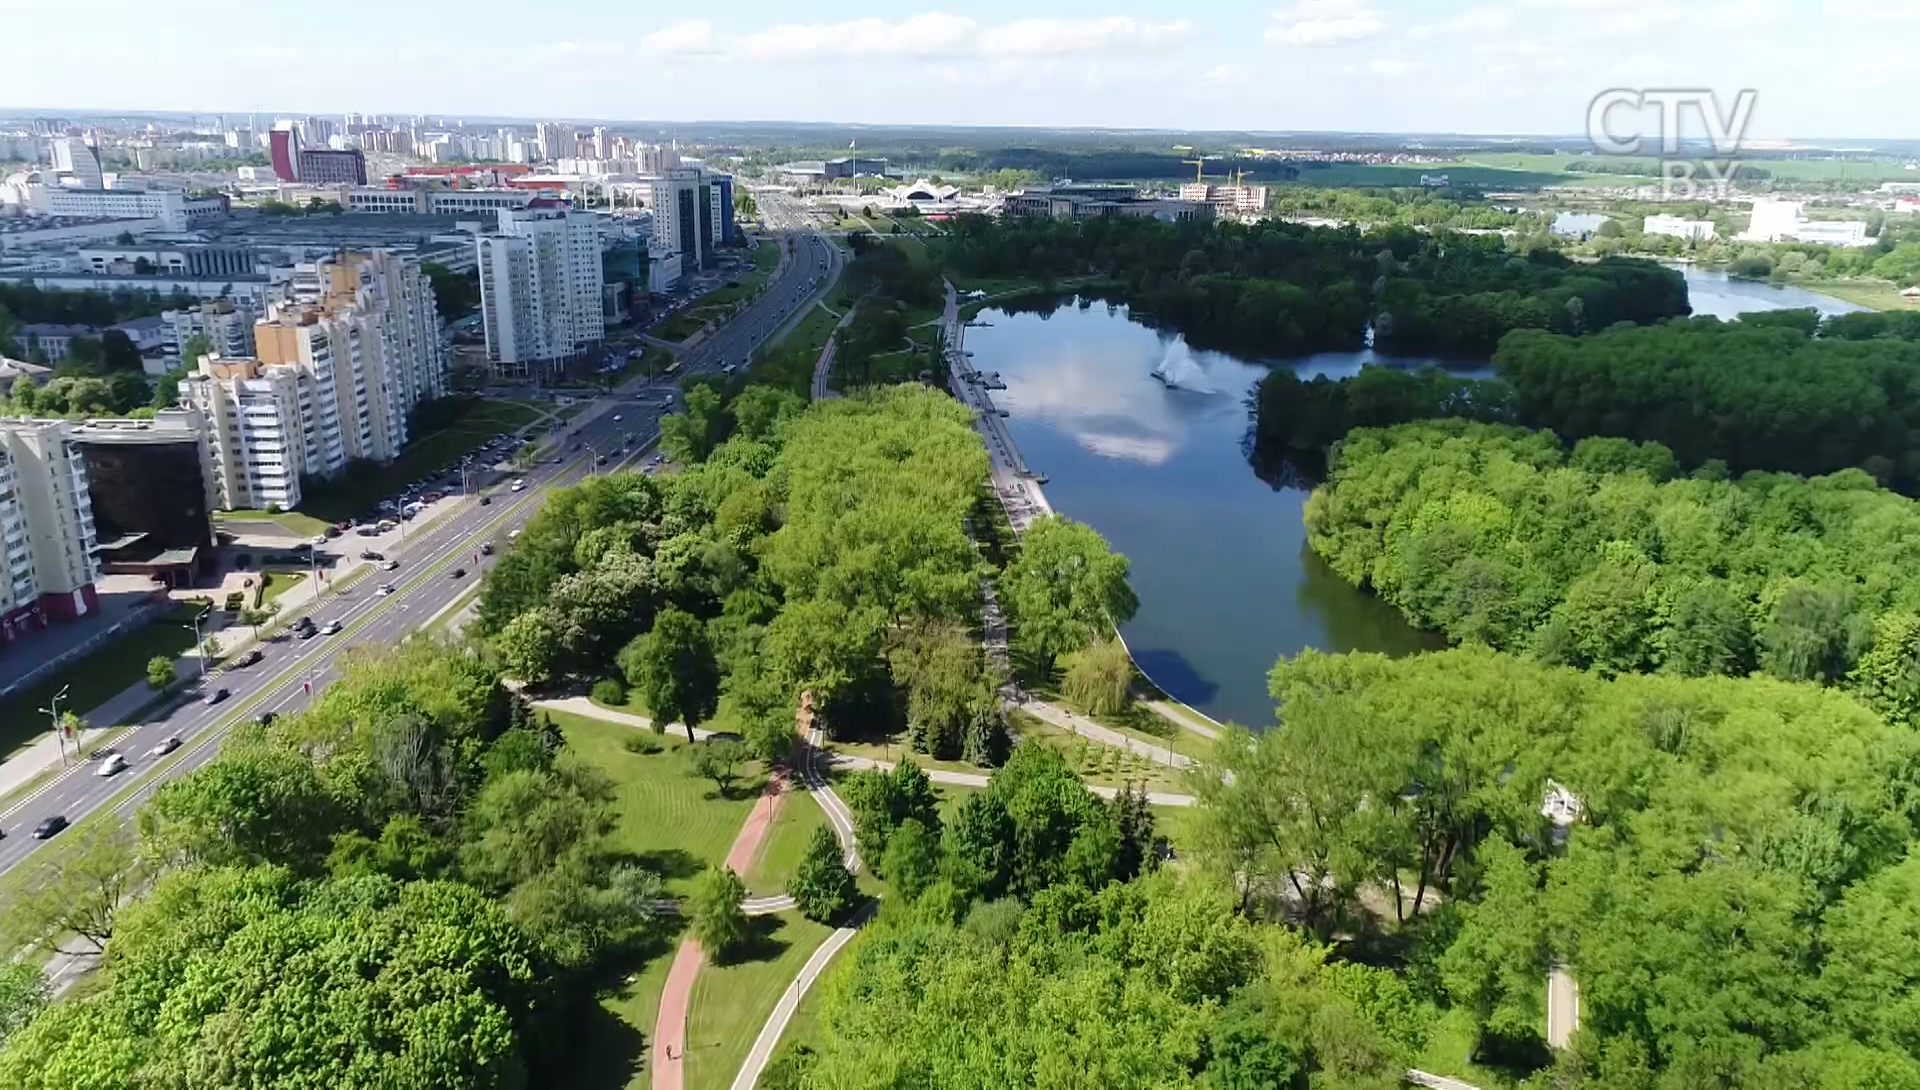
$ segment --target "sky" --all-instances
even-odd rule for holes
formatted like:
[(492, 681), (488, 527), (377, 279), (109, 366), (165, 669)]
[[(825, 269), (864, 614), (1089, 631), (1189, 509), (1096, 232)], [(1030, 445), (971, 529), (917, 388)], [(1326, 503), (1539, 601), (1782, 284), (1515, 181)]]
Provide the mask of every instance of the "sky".
[[(735, 0), (727, 5), (575, 0), (548, 8), (518, 0), (345, 0), (155, 7), (150, 0), (91, 0), (76, 10), (45, 0), (0, 0), (0, 107), (42, 110), (135, 109), (302, 114), (352, 111), (624, 120), (747, 120), (1126, 128), (1582, 134), (1594, 96), (1611, 89), (1710, 89), (1726, 114), (1743, 88), (1755, 91), (1748, 139), (1915, 137), (1920, 71), (1904, 45), (1920, 33), (1920, 0), (1515, 0), (1485, 4), (1411, 0), (1247, 0), (1017, 3), (1000, 0), (921, 7), (919, 0)], [(1654, 133), (1652, 108), (1613, 128)]]

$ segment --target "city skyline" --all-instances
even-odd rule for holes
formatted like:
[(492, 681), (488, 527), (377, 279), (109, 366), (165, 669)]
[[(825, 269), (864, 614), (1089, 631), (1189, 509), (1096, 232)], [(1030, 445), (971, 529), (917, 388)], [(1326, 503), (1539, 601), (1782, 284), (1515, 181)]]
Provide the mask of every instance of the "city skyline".
[[(999, 0), (957, 8), (890, 8), (837, 1), (810, 5), (804, 13), (762, 0), (747, 0), (713, 19), (589, 3), (568, 26), (499, 34), (520, 12), (487, 0), (457, 24), (444, 25), (429, 11), (348, 1), (333, 21), (262, 19), (232, 26), (216, 42), (135, 18), (130, 4), (127, 14), (74, 25), (39, 6), (19, 6), (0, 59), (16, 76), (9, 94), (22, 111), (347, 112), (684, 122), (783, 121), (839, 124), (1570, 135), (1582, 132), (1588, 101), (1610, 87), (1682, 87), (1760, 91), (1751, 133), (1756, 138), (1897, 139), (1914, 132), (1902, 106), (1920, 82), (1896, 54), (1865, 43), (1920, 25), (1920, 7), (1891, 0), (1782, 0), (1700, 5), (1688, 11), (1609, 0), (1524, 0), (1463, 8), (1420, 0), (1302, 0), (1273, 6), (1228, 4), (1199, 15), (1161, 0), (1127, 15), (1072, 2), (1039, 17)], [(1808, 57), (1844, 58), (1848, 83), (1838, 89)], [(95, 60), (82, 87), (73, 81), (72, 55)], [(330, 79), (315, 81), (307, 56), (325, 57)]]

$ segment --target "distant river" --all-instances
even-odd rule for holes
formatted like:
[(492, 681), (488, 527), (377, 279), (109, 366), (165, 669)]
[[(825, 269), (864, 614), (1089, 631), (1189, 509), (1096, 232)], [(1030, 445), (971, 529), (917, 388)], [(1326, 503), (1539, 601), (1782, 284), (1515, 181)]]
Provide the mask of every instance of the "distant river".
[[(1307, 492), (1296, 487), (1271, 488), (1252, 473), (1242, 449), (1249, 425), (1246, 396), (1269, 366), (1221, 353), (1190, 350), (1183, 339), (1133, 322), (1125, 307), (1075, 301), (1046, 314), (987, 311), (980, 316), (992, 327), (968, 329), (965, 342), (980, 370), (999, 371), (1009, 389), (994, 394), (1030, 467), (1048, 476), (1047, 496), (1060, 513), (1092, 525), (1129, 558), (1142, 608), (1123, 633), (1143, 668), (1159, 686), (1215, 717), (1264, 728), (1273, 718), (1264, 678), (1276, 660), (1306, 648), (1404, 653), (1441, 646), (1438, 637), (1414, 631), (1388, 606), (1341, 581), (1306, 548), (1302, 511)], [(1828, 314), (1859, 308), (1800, 289), (1730, 280), (1721, 272), (1684, 268), (1696, 312), (1730, 318), (1743, 311), (1813, 306)], [(1386, 357), (1369, 352), (1325, 353), (1282, 363), (1306, 375), (1350, 376), (1368, 362), (1410, 367), (1438, 361)], [(1153, 373), (1172, 375), (1181, 388), (1168, 389)], [(1487, 373), (1452, 361), (1454, 373)]]

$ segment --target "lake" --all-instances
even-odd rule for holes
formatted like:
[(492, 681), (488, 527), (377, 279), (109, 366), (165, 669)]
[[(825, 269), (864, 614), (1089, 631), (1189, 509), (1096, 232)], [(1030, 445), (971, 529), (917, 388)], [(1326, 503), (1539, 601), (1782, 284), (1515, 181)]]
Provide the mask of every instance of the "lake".
[[(1344, 583), (1308, 550), (1301, 512), (1308, 492), (1296, 487), (1271, 488), (1254, 475), (1242, 450), (1249, 426), (1246, 396), (1269, 367), (1221, 353), (1190, 350), (1183, 339), (1133, 322), (1125, 307), (1075, 301), (1046, 314), (985, 311), (990, 327), (968, 329), (965, 342), (981, 371), (998, 371), (1009, 388), (994, 395), (1030, 468), (1047, 476), (1047, 497), (1059, 513), (1091, 525), (1129, 558), (1141, 609), (1122, 631), (1142, 669), (1169, 693), (1214, 717), (1263, 728), (1273, 720), (1265, 676), (1277, 659), (1308, 648), (1406, 653), (1442, 645), (1437, 637), (1410, 629), (1392, 608)], [(1812, 306), (1833, 314), (1858, 308), (1811, 292), (1729, 279), (1718, 271), (1684, 268), (1697, 312), (1729, 318), (1742, 311)], [(1437, 361), (1388, 357), (1368, 351), (1329, 353), (1278, 363), (1308, 375), (1350, 376), (1368, 363), (1413, 367)], [(1452, 361), (1455, 374), (1487, 373)], [(1154, 376), (1156, 368), (1179, 384), (1170, 389)]]

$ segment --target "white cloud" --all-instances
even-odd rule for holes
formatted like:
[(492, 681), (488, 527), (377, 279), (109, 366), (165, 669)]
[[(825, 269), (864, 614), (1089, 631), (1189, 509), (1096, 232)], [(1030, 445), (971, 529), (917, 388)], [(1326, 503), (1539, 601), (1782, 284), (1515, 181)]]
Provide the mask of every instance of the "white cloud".
[(663, 55), (696, 55), (716, 52), (714, 28), (710, 22), (699, 19), (688, 19), (671, 24), (644, 37), (641, 42), (641, 49), (647, 53)]
[(1413, 74), (1423, 70), (1426, 66), (1421, 62), (1387, 58), (1374, 58), (1368, 62), (1367, 69), (1370, 74), (1387, 77), (1397, 77)]
[(1020, 20), (984, 31), (979, 40), (980, 50), (991, 55), (1022, 55), (1128, 52), (1161, 49), (1178, 43), (1191, 31), (1191, 24), (1185, 20), (1162, 23), (1149, 23), (1121, 16), (1075, 20), (1045, 18)]
[(1200, 77), (1202, 82), (1214, 86), (1231, 86), (1243, 83), (1250, 77), (1248, 71), (1241, 66), (1232, 64), (1217, 64), (1207, 69)]
[(1291, 7), (1274, 13), (1274, 21), (1265, 32), (1265, 41), (1271, 45), (1314, 47), (1343, 45), (1379, 35), (1387, 29), (1386, 21), (1364, 0), (1300, 0)]
[(1909, 20), (1920, 18), (1920, 9), (1907, 0), (1825, 0), (1824, 13), (1827, 18), (1836, 18), (1882, 20)]
[(782, 24), (749, 36), (742, 45), (746, 55), (763, 59), (785, 59), (839, 56), (921, 56), (947, 54), (963, 51), (975, 36), (976, 22), (970, 18), (931, 11), (895, 23), (872, 17), (831, 24)]
[(1448, 31), (1473, 34), (1493, 34), (1506, 32), (1512, 26), (1513, 16), (1509, 9), (1496, 7), (1475, 7), (1444, 21), (1441, 26)]

